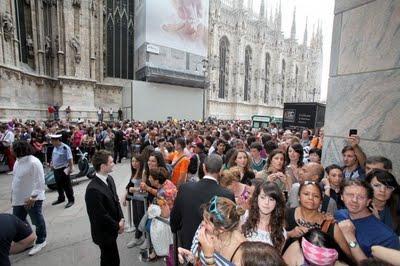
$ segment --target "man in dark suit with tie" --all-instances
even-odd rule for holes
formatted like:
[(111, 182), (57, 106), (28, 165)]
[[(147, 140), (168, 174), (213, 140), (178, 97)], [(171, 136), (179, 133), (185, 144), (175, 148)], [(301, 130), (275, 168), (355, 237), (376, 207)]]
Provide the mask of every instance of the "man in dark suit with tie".
[(203, 167), (205, 175), (199, 182), (189, 182), (181, 185), (178, 192), (170, 217), (170, 224), (172, 232), (176, 233), (179, 231), (180, 238), (182, 243), (181, 246), (186, 249), (190, 249), (193, 237), (197, 229), (203, 218), (200, 206), (210, 201), (213, 196), (218, 196), (225, 197), (235, 202), (235, 199), (233, 193), (219, 185), (219, 174), (223, 163), (222, 159), (219, 155), (213, 154), (206, 158)]
[(113, 178), (108, 174), (112, 172), (114, 164), (112, 156), (108, 151), (100, 150), (95, 153), (92, 159), (93, 166), (96, 171), (96, 175), (91, 181), (87, 187), (85, 197), (86, 205), (91, 227), (91, 233), (93, 242), (99, 246), (101, 253), (101, 266), (106, 266), (120, 265), (120, 261), (116, 239), (118, 235), (122, 233), (124, 229), (124, 222), (123, 215), (116, 190), (115, 184)]

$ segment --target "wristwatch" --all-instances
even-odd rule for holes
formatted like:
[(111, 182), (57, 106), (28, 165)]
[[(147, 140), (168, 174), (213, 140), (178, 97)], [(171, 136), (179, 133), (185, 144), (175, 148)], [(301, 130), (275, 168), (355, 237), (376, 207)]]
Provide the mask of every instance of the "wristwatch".
[(349, 244), (350, 248), (356, 248), (358, 245), (359, 244), (355, 241), (350, 241)]

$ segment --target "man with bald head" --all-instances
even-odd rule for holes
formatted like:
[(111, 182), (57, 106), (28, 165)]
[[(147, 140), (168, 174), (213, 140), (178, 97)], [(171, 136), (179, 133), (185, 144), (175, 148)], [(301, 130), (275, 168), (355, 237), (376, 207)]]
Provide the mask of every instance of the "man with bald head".
[[(295, 183), (293, 184), (288, 196), (287, 205), (290, 208), (295, 208), (299, 206), (299, 193), (300, 183), (307, 181), (319, 183), (324, 176), (324, 169), (322, 165), (314, 162), (310, 162), (310, 163), (303, 165), (299, 172), (299, 183)], [(335, 201), (324, 194), (321, 208), (321, 212), (325, 212), (333, 214), (337, 210), (337, 206)]]

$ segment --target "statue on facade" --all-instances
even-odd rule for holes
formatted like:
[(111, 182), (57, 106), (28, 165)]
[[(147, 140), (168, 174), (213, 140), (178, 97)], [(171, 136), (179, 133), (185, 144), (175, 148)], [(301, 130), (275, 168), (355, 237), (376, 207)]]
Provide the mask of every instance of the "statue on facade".
[(59, 40), (59, 36), (57, 35), (54, 42), (55, 42), (55, 47), (57, 52), (60, 51)]
[(11, 40), (14, 35), (14, 29), (13, 20), (11, 15), (7, 10), (2, 17), (1, 21), (2, 29), (3, 27), (4, 39), (7, 41)]
[(75, 61), (78, 65), (80, 63), (81, 59), (81, 48), (78, 36), (76, 36), (72, 38), (69, 43), (71, 47), (74, 51), (75, 55)]
[(96, 0), (92, 0), (90, 4), (90, 9), (92, 13), (95, 17), (97, 17), (96, 8)]
[(80, 8), (81, 6), (81, 0), (73, 0), (72, 2), (72, 6), (76, 8)]
[(27, 34), (26, 41), (26, 46), (28, 51), (28, 55), (31, 59), (32, 58), (34, 57), (34, 53), (33, 40), (30, 34)]
[(45, 39), (45, 54), (47, 57), (51, 56), (52, 49), (51, 44), (51, 40), (50, 36), (46, 36)]

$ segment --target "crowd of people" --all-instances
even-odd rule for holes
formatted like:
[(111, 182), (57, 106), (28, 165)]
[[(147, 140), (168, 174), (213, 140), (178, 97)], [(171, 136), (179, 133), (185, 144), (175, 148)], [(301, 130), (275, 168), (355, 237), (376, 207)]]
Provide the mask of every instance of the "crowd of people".
[[(131, 209), (136, 232), (126, 248), (141, 248), (143, 259), (152, 260), (163, 256), (168, 266), (176, 263), (201, 265), (400, 265), (400, 214), (399, 185), (392, 173), (392, 161), (377, 154), (365, 154), (360, 145), (360, 136), (349, 135), (341, 152), (342, 160), (330, 165), (322, 165), (321, 158), (324, 147), (324, 133), (322, 128), (315, 132), (306, 129), (285, 131), (272, 122), (269, 128), (253, 129), (249, 121), (228, 121), (210, 120), (206, 122), (169, 120), (164, 122), (154, 121), (79, 122), (74, 124), (67, 121), (54, 121), (42, 122), (14, 120), (0, 127), (1, 148), (13, 173), (13, 185), (12, 200), (14, 216), (0, 214), (0, 225), (5, 220), (14, 222), (15, 238), (8, 238), (9, 248), (28, 243), (32, 246), (32, 231), (24, 227), (28, 213), (36, 227), (36, 240), (32, 256), (45, 246), (46, 229), (41, 207), (44, 198), (44, 182), (22, 177), (26, 176), (27, 167), (35, 167), (35, 176), (43, 176), (42, 164), (50, 164), (55, 172), (59, 196), (54, 205), (65, 201), (64, 192), (68, 199), (67, 209), (75, 203), (69, 177), (78, 150), (87, 151), (96, 173), (87, 189), (85, 199), (94, 241), (101, 249), (101, 265), (120, 265), (116, 237), (122, 232), (125, 223), (119, 202)], [(131, 173), (124, 191), (117, 191), (111, 174), (114, 164), (121, 163), (122, 158), (130, 158)]]

